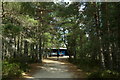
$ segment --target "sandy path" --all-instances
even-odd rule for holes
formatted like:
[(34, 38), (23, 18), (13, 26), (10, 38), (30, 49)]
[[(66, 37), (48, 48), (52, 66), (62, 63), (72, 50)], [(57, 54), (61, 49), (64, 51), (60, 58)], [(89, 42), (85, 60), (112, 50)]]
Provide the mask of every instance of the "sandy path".
[(33, 80), (39, 78), (85, 78), (86, 76), (85, 72), (81, 71), (83, 70), (77, 69), (77, 67), (76, 66), (68, 62), (59, 60), (58, 61), (55, 59), (51, 60), (53, 59), (44, 59), (43, 62), (44, 64), (43, 65), (39, 65), (38, 63), (38, 65), (34, 65), (35, 68), (36, 66), (34, 73), (30, 74), (28, 75), (30, 76), (24, 76), (28, 79), (32, 79)]

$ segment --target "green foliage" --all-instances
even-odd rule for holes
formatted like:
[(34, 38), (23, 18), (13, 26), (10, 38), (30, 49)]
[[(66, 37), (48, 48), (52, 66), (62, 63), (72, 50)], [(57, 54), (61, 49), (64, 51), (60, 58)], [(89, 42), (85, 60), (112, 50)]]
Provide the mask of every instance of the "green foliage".
[[(28, 63), (31, 63), (34, 62), (30, 58), (27, 58), (25, 59), (25, 57), (10, 58), (8, 61), (9, 61), (9, 63), (15, 63), (18, 64), (20, 69), (25, 72), (27, 71), (29, 71), (30, 67), (28, 66)], [(25, 59), (25, 60), (24, 60)]]
[(3, 66), (2, 73), (3, 79), (7, 78), (20, 77), (22, 74), (22, 70), (20, 68), (19, 64), (15, 63), (10, 63), (6, 61), (3, 62)]
[(16, 26), (12, 24), (6, 24), (4, 27), (3, 33), (6, 35), (12, 35), (10, 34), (17, 35), (21, 32), (19, 31), (22, 31), (22, 27), (20, 26)]
[(21, 8), (20, 12), (24, 14), (28, 14), (32, 16), (35, 16), (35, 5), (34, 7), (33, 3), (27, 2), (26, 3), (22, 2), (19, 4), (21, 4)]
[[(4, 10), (10, 12), (11, 11), (19, 13), (17, 12), (20, 12), (21, 7), (20, 2), (4, 2)], [(10, 13), (10, 14), (11, 14), (12, 13)]]
[(116, 80), (120, 77), (120, 73), (114, 71), (108, 70), (100, 70), (102, 71), (93, 72), (87, 77), (90, 78), (115, 78)]
[(68, 61), (78, 66), (78, 68), (82, 69), (87, 72), (90, 72), (94, 70), (95, 68), (96, 70), (99, 69), (99, 64), (98, 66), (99, 62), (97, 61), (93, 61), (88, 58), (89, 59), (86, 58), (84, 59), (79, 59), (73, 60), (75, 59), (71, 59)]

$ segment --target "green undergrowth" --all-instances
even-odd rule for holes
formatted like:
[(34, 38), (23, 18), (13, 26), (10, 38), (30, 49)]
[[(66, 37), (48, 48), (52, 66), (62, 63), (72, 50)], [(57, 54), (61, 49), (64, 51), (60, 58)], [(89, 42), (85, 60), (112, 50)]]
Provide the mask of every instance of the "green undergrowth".
[(100, 66), (98, 62), (98, 61), (84, 60), (78, 59), (74, 60), (76, 59), (71, 59), (68, 61), (74, 64), (78, 66), (77, 67), (81, 69), (86, 72), (87, 76), (88, 76), (87, 79), (90, 80), (88, 79), (92, 80), (93, 78), (97, 78), (101, 79), (99, 78), (104, 79), (109, 78), (110, 80), (110, 78), (114, 80), (120, 80), (119, 77), (120, 79), (120, 73), (116, 71), (108, 70), (101, 70)]
[(98, 70), (100, 71), (92, 72), (88, 75), (88, 79), (95, 78), (101, 78), (106, 79), (107, 78), (115, 80), (120, 80), (120, 73), (116, 72), (117, 71), (105, 70)]
[(12, 58), (10, 59), (4, 60), (2, 64), (2, 80), (8, 80), (10, 78), (14, 78), (18, 77), (16, 78), (22, 77), (22, 73), (24, 72), (28, 72), (30, 69), (31, 67), (27, 64), (31, 64), (29, 63), (28, 63), (23, 60), (19, 58)]
[(83, 71), (90, 72), (94, 70), (95, 70), (95, 71), (99, 69), (99, 65), (97, 61), (83, 60), (79, 59), (73, 60), (75, 59), (71, 59), (68, 61), (78, 66), (78, 68), (82, 69)]
[(23, 70), (25, 72), (29, 71), (30, 67), (30, 66), (27, 65), (32, 63), (28, 63), (30, 62), (24, 60), (24, 58), (19, 57), (21, 58), (19, 58), (13, 58), (9, 59), (9, 63), (15, 63), (19, 65), (21, 70)]
[(23, 70), (21, 69), (19, 64), (15, 63), (10, 63), (6, 61), (3, 62), (2, 76), (3, 79), (1, 80), (6, 80), (10, 78), (18, 77), (22, 76), (22, 74)]

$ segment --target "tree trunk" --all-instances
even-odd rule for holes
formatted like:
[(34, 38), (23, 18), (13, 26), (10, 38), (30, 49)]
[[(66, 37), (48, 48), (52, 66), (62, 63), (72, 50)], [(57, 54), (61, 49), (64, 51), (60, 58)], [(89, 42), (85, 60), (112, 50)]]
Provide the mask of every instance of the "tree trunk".
[(39, 41), (39, 52), (38, 56), (40, 64), (42, 61), (42, 48), (43, 50), (42, 41), (42, 36), (40, 34)]

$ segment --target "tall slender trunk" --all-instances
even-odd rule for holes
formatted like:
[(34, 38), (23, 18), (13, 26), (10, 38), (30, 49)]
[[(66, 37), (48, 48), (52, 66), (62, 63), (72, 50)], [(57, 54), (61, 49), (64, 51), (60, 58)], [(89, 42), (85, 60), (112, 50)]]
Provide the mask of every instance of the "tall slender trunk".
[(25, 62), (27, 62), (28, 56), (28, 43), (25, 39), (24, 44), (24, 52)]
[(17, 42), (16, 44), (17, 39), (16, 41), (16, 35), (14, 38), (14, 47), (13, 52), (14, 50), (13, 58), (16, 58), (17, 54), (16, 55), (16, 50)]
[(20, 47), (19, 51), (21, 58), (23, 53), (23, 51), (22, 53), (23, 47), (23, 38), (21, 34), (20, 35)]
[(17, 51), (18, 57), (20, 55), (20, 51), (19, 53), (20, 49), (20, 35), (18, 35), (17, 46)]
[(39, 41), (39, 52), (38, 56), (39, 58), (39, 62), (42, 62), (42, 48), (43, 50), (42, 43), (42, 36), (40, 34)]
[(35, 44), (36, 47), (35, 52), (35, 62), (38, 62), (38, 44), (36, 42), (36, 46)]
[(94, 7), (96, 8), (96, 11), (94, 15), (95, 19), (96, 31), (98, 35), (99, 47), (99, 57), (101, 64), (102, 69), (105, 69), (105, 63), (104, 58), (105, 60), (104, 56), (103, 51), (102, 39), (102, 35), (101, 37), (102, 32), (100, 28), (100, 23), (101, 25), (100, 20), (100, 12), (99, 8), (100, 10), (99, 5), (97, 8), (97, 3), (94, 3)]
[(117, 15), (116, 19), (117, 25), (116, 23), (117, 31), (117, 44), (116, 42), (117, 48), (117, 53), (116, 56), (117, 54), (116, 60), (117, 64), (116, 67), (117, 71), (119, 71), (120, 73), (120, 9), (119, 11), (120, 7), (120, 3), (119, 2), (116, 6), (116, 8), (117, 12), (116, 10)]

